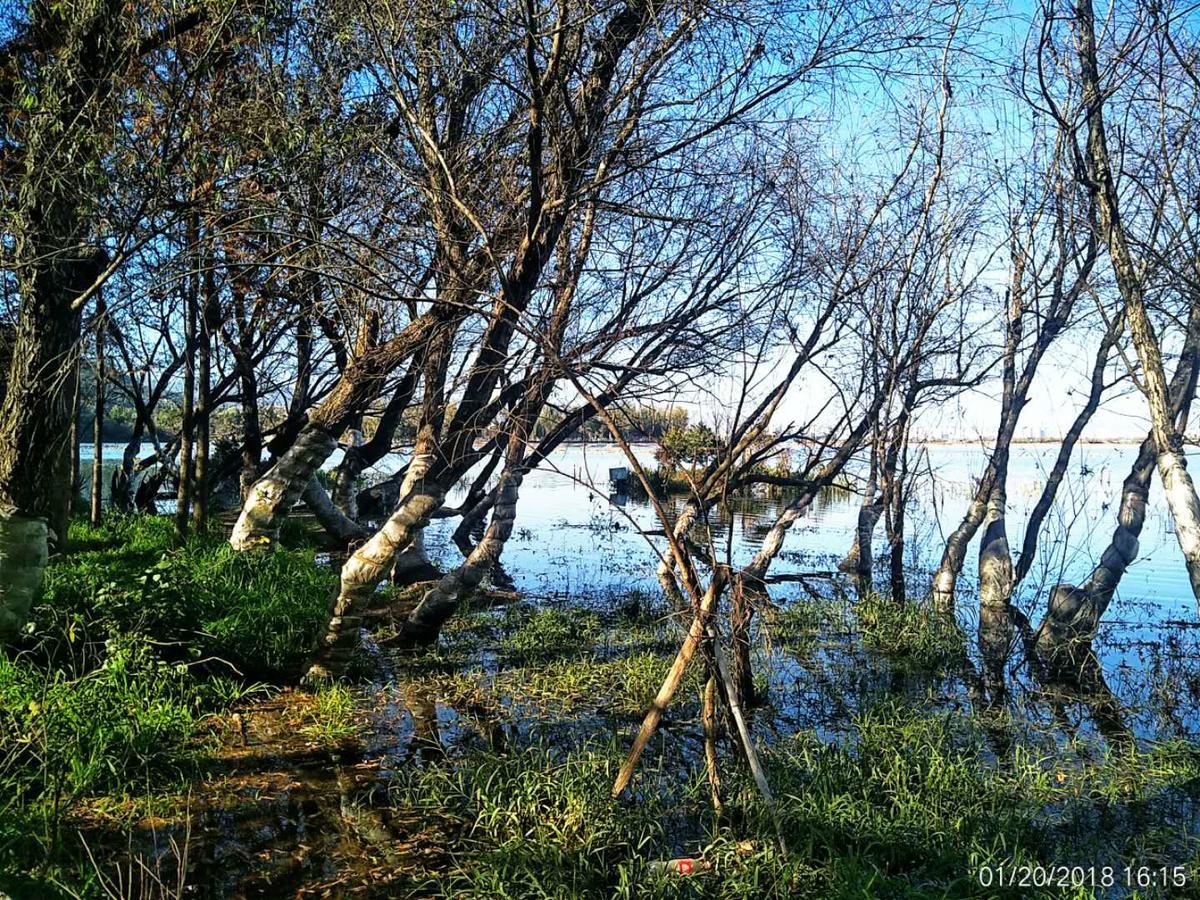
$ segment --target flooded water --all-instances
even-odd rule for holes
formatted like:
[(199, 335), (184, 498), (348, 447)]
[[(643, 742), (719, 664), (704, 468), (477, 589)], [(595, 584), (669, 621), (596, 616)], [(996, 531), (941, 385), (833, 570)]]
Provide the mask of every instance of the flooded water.
[[(523, 482), (513, 537), (505, 548), (502, 566), (518, 591), (534, 599), (604, 603), (635, 590), (653, 595), (659, 591), (653, 572), (666, 541), (649, 502), (613, 491), (608, 470), (628, 465), (619, 449), (601, 444), (560, 448)], [(1136, 693), (1152, 690), (1146, 678), (1185, 678), (1179, 671), (1195, 662), (1198, 642), (1196, 607), (1159, 485), (1153, 485), (1138, 558), (1127, 573), (1107, 614), (1096, 650), (1117, 694), (1131, 700)], [(1044, 528), (1037, 558), (1015, 601), (1037, 626), (1053, 584), (1082, 582), (1111, 538), (1122, 481), (1137, 453), (1136, 445), (1097, 444), (1078, 447)], [(929, 445), (918, 449), (912, 468), (922, 472), (908, 512), (907, 559), (911, 591), (918, 596), (925, 591), (948, 532), (961, 520), (987, 456), (981, 448), (963, 445)], [(772, 576), (813, 575), (804, 581), (773, 584), (771, 598), (781, 604), (830, 588), (830, 577), (852, 542), (860, 498), (850, 491), (832, 489), (823, 493), (792, 529), (770, 572)], [(740, 498), (710, 514), (711, 537), (720, 554), (730, 550), (733, 564), (744, 564), (753, 556), (778, 512), (780, 501), (765, 496)], [(1040, 492), (1059, 445), (1022, 443), (1013, 449), (1009, 480), (1008, 535), (1015, 556), (1021, 545), (1026, 519)], [(440, 519), (427, 529), (426, 546), (435, 561), (450, 567), (463, 558), (450, 538), (458, 519)], [(959, 589), (959, 615), (970, 634), (975, 629), (974, 577), (978, 535), (969, 550)], [(367, 472), (367, 478), (381, 478), (404, 465), (405, 455), (395, 454)], [(123, 445), (105, 444), (106, 479), (121, 457)], [(1199, 726), (1194, 703), (1178, 711), (1189, 733)], [(642, 463), (653, 467), (653, 446), (634, 448)], [(81, 447), (84, 473), (90, 473), (91, 445)], [(674, 497), (666, 505), (674, 515), (684, 498)], [(463, 499), (465, 487), (450, 496), (451, 505)], [(170, 512), (168, 499), (160, 502), (160, 512)]]
[[(187, 820), (194, 852), (189, 884), (204, 897), (276, 896), (281, 884), (298, 896), (450, 896), (440, 885), (471, 819), (443, 821), (422, 806), (422, 777), (489, 758), (522, 759), (525, 751), (559, 754), (597, 745), (620, 757), (666, 671), (688, 617), (664, 605), (654, 574), (664, 539), (650, 503), (612, 491), (608, 469), (628, 465), (618, 449), (571, 445), (524, 481), (513, 537), (504, 551), (503, 572), (522, 598), (472, 609), (446, 628), (438, 648), (425, 657), (370, 647), (377, 674), (355, 690), (362, 719), (352, 747), (335, 753), (303, 739), (292, 704), (310, 702), (295, 693), (249, 707), (235, 729), (227, 724), (221, 776), (199, 791), (204, 798)], [(795, 524), (771, 576), (806, 576), (769, 584), (771, 606), (755, 617), (754, 670), (766, 701), (752, 712), (755, 742), (780, 748), (804, 734), (825, 743), (853, 747), (863, 715), (888, 707), (986, 724), (989, 765), (1008, 766), (1016, 748), (1059, 769), (1084, 768), (1112, 747), (1200, 737), (1200, 631), (1181, 555), (1156, 485), (1142, 536), (1141, 552), (1107, 614), (1084, 685), (1038, 683), (1016, 648), (988, 684), (978, 649), (973, 543), (957, 597), (965, 652), (925, 665), (886, 651), (887, 625), (871, 634), (848, 580), (835, 569), (852, 540), (860, 499), (852, 490), (830, 490)], [(1083, 580), (1111, 535), (1120, 487), (1137, 447), (1093, 444), (1078, 452), (1047, 523), (1037, 561), (1017, 600), (1036, 627), (1053, 583)], [(1149, 829), (1160, 839), (1165, 860), (1190, 859), (1200, 827), (1197, 791), (1170, 789), (1144, 808), (1125, 810), (1084, 795), (1045, 812), (1060, 845), (1056, 862), (1123, 861)], [(694, 665), (643, 765), (642, 790), (681, 798), (658, 856), (699, 854), (708, 839), (704, 803), (688, 788), (700, 764), (698, 673)], [(986, 456), (977, 448), (929, 445), (921, 454), (922, 477), (909, 511), (908, 565), (912, 597), (926, 590), (945, 537), (962, 516)], [(737, 565), (749, 561), (778, 512), (779, 500), (759, 495), (713, 511), (711, 541)], [(1014, 449), (1009, 490), (1009, 538), (1015, 552), (1058, 445), (1022, 445)], [(429, 526), (425, 545), (435, 561), (448, 568), (462, 559), (451, 535), (459, 520), (443, 518)], [(401, 454), (386, 460), (369, 475), (382, 478), (404, 464)], [(653, 447), (635, 448), (641, 461), (652, 464)], [(121, 447), (104, 447), (115, 465)], [(667, 501), (673, 515), (684, 499)], [(162, 832), (152, 842), (164, 853)]]
[[(654, 596), (659, 590), (653, 574), (665, 542), (650, 503), (612, 492), (608, 469), (628, 465), (617, 447), (573, 446), (559, 450), (523, 483), (514, 534), (504, 552), (503, 568), (521, 592), (535, 599), (591, 603), (601, 610), (634, 589)], [(1153, 485), (1139, 553), (1105, 616), (1095, 648), (1107, 685), (1123, 708), (1130, 731), (1144, 738), (1193, 737), (1200, 733), (1200, 631), (1186, 570), (1158, 484)], [(1059, 582), (1081, 583), (1112, 536), (1121, 484), (1137, 454), (1137, 445), (1086, 445), (1078, 449), (1045, 524), (1037, 559), (1015, 600), (1036, 627), (1043, 614), (1050, 589)], [(918, 466), (924, 473), (908, 512), (907, 567), (914, 597), (925, 591), (947, 535), (964, 514), (987, 455), (980, 449), (966, 446), (931, 445), (921, 449)], [(804, 581), (772, 584), (771, 599), (782, 606), (845, 590), (848, 582), (834, 572), (852, 542), (860, 499), (854, 492), (827, 490), (792, 529), (770, 573), (774, 576), (815, 574)], [(828, 672), (816, 675), (784, 654), (772, 654), (771, 679), (795, 700), (787, 704), (793, 723), (825, 727), (819, 720), (830, 716), (841, 721), (877, 699), (869, 693), (858, 698)], [(717, 508), (710, 518), (714, 546), (731, 549), (734, 564), (748, 563), (778, 513), (780, 501), (761, 497), (739, 499), (732, 509)], [(1009, 478), (1008, 534), (1014, 554), (1020, 549), (1026, 518), (1038, 498), (1059, 445), (1025, 444), (1014, 447)], [(978, 616), (974, 590), (978, 534), (970, 547), (958, 594), (958, 614), (973, 648)], [(1014, 658), (1010, 670), (1018, 706), (1030, 714), (1030, 727), (1055, 726), (1052, 717), (1069, 712), (1023, 702), (1024, 694), (1041, 694), (1038, 686), (1020, 683), (1025, 676)], [(458, 521), (436, 520), (427, 533), (427, 546), (436, 561), (448, 566), (462, 559), (450, 536)], [(1089, 708), (1079, 707), (1076, 721), (1049, 728), (1058, 739), (1099, 730)], [(866, 683), (888, 685), (886, 662), (868, 659), (855, 662)], [(938, 701), (951, 706), (968, 701), (970, 684), (937, 684)], [(653, 447), (635, 448), (641, 462), (653, 465)], [(394, 471), (403, 461), (392, 458), (378, 472)], [(668, 502), (671, 514), (681, 508), (683, 497)], [(838, 658), (851, 650), (848, 645), (832, 654)], [(832, 669), (841, 671), (847, 662), (843, 657)]]
[[(639, 533), (660, 528), (649, 502), (613, 493), (608, 469), (628, 465), (618, 448), (602, 445), (563, 447), (523, 482), (514, 539), (505, 550), (504, 565), (522, 590), (550, 594), (606, 591), (613, 586), (653, 587), (653, 561), (664, 541)], [(1020, 605), (1036, 611), (1047, 589), (1058, 582), (1084, 579), (1112, 534), (1121, 483), (1138, 451), (1136, 445), (1096, 444), (1078, 448), (1045, 526), (1037, 560), (1023, 587)], [(915, 467), (924, 472), (909, 509), (908, 548), (914, 588), (921, 588), (921, 574), (935, 565), (945, 536), (962, 517), (987, 456), (980, 448), (962, 445), (931, 445), (921, 448)], [(1194, 620), (1196, 606), (1158, 484), (1154, 484), (1141, 540), (1141, 557), (1126, 575), (1107, 617), (1143, 621)], [(796, 523), (771, 573), (788, 574), (829, 569), (844, 555), (852, 539), (860, 498), (849, 492), (829, 491)], [(1008, 535), (1015, 552), (1021, 545), (1026, 517), (1039, 495), (1059, 445), (1025, 444), (1014, 447), (1009, 478)], [(739, 501), (735, 510), (717, 509), (712, 518), (714, 540), (722, 549), (732, 529), (733, 562), (745, 562), (754, 554), (779, 507), (774, 500), (759, 498)], [(457, 524), (449, 519), (435, 521), (427, 533), (432, 546), (443, 546), (447, 564), (453, 560), (452, 544), (444, 539)], [(123, 444), (102, 445), (106, 483), (121, 458)], [(394, 473), (404, 462), (405, 456), (396, 453), (366, 473), (369, 478)], [(85, 491), (91, 470), (92, 444), (80, 447)], [(977, 537), (964, 572), (964, 595), (969, 596)], [(653, 446), (634, 448), (642, 462), (653, 466)], [(451, 504), (462, 498), (464, 488), (450, 497)], [(161, 511), (167, 511), (171, 501), (160, 501)]]

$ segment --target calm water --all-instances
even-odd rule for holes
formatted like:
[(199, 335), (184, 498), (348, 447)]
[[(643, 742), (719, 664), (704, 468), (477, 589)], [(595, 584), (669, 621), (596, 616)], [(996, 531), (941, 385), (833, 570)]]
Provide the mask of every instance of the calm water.
[[(573, 446), (561, 449), (523, 482), (514, 537), (504, 552), (504, 567), (521, 589), (535, 594), (604, 593), (627, 587), (654, 588), (654, 567), (664, 539), (639, 533), (660, 529), (653, 510), (647, 502), (612, 494), (608, 469), (627, 465), (619, 450), (604, 446)], [(1039, 612), (1048, 588), (1061, 581), (1083, 580), (1111, 536), (1122, 481), (1137, 453), (1134, 445), (1090, 445), (1077, 451), (1045, 527), (1037, 560), (1022, 589), (1020, 603), (1028, 612)], [(914, 589), (927, 586), (927, 573), (936, 563), (944, 537), (963, 516), (974, 484), (986, 461), (985, 453), (975, 447), (934, 445), (925, 449), (919, 463), (924, 473), (909, 511), (908, 550)], [(1196, 620), (1196, 606), (1159, 486), (1154, 484), (1138, 561), (1127, 573), (1107, 618), (1114, 620), (1144, 621)], [(823, 496), (793, 528), (770, 573), (778, 575), (832, 570), (852, 542), (859, 501), (855, 494), (835, 491)], [(1058, 445), (1037, 443), (1014, 448), (1009, 483), (1008, 536), (1015, 555), (1022, 539), (1025, 521), (1040, 492)], [(713, 514), (713, 539), (722, 550), (732, 529), (733, 562), (748, 562), (778, 511), (777, 501), (757, 497)], [(429, 549), (448, 564), (460, 558), (448, 537), (457, 523), (453, 519), (435, 521), (427, 534)], [(123, 444), (104, 444), (105, 482), (121, 458)], [(970, 549), (960, 593), (969, 598), (979, 538)], [(368, 478), (394, 472), (405, 460), (397, 453), (368, 472)], [(80, 448), (86, 492), (91, 469), (92, 445)], [(641, 461), (653, 465), (653, 447), (635, 448)], [(877, 551), (883, 544), (882, 524), (876, 538)], [(465, 488), (451, 495), (450, 502), (460, 501)], [(165, 512), (171, 501), (160, 501)]]
[[(661, 528), (649, 503), (611, 493), (609, 468), (628, 465), (618, 449), (604, 446), (573, 446), (561, 449), (524, 481), (513, 537), (504, 551), (503, 567), (518, 589), (532, 597), (549, 601), (566, 598), (604, 603), (633, 589), (656, 593), (654, 571), (665, 540), (650, 533)], [(1164, 686), (1183, 698), (1168, 731), (1200, 733), (1200, 718), (1190, 697), (1200, 693), (1200, 630), (1193, 628), (1197, 609), (1159, 485), (1154, 484), (1138, 559), (1128, 572), (1108, 613), (1096, 648), (1113, 691), (1133, 707)], [(1090, 445), (1077, 450), (1051, 515), (1047, 517), (1038, 557), (1016, 600), (1036, 626), (1044, 611), (1049, 588), (1062, 581), (1077, 583), (1085, 578), (1112, 534), (1121, 483), (1137, 453), (1136, 445)], [(912, 591), (925, 590), (947, 534), (963, 516), (976, 478), (986, 463), (984, 452), (975, 447), (934, 445), (924, 449), (916, 465), (924, 473), (909, 510), (907, 550)], [(807, 586), (821, 589), (852, 541), (859, 503), (857, 494), (833, 490), (822, 497), (793, 528), (771, 570), (772, 576), (817, 573)], [(735, 564), (750, 560), (778, 512), (778, 500), (750, 497), (712, 515), (712, 539), (722, 554), (729, 545)], [(1014, 447), (1009, 484), (1009, 540), (1015, 554), (1020, 545), (1028, 512), (1036, 501), (1058, 445), (1050, 444)], [(435, 520), (427, 532), (427, 548), (436, 561), (451, 566), (462, 558), (450, 537), (457, 519)], [(959, 615), (969, 632), (975, 623), (974, 578), (978, 536), (971, 546), (959, 588)], [(772, 599), (781, 603), (807, 597), (805, 585), (787, 582), (771, 586)], [(395, 454), (367, 474), (378, 478), (401, 467), (405, 457)], [(105, 467), (117, 465), (122, 446), (104, 446)], [(1163, 722), (1142, 722), (1142, 733), (1162, 733)], [(652, 465), (653, 447), (636, 447), (640, 460)], [(84, 472), (90, 472), (91, 446), (83, 446)], [(884, 547), (881, 525), (876, 537), (876, 550)], [(466, 488), (451, 495), (449, 502), (458, 503)], [(170, 501), (162, 501), (160, 511), (169, 512)], [(681, 501), (668, 504), (674, 513)]]

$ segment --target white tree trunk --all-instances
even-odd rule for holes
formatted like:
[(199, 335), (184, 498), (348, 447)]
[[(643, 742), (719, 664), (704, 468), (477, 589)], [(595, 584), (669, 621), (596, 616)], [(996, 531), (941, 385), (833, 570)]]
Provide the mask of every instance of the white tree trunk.
[(764, 538), (762, 546), (750, 563), (743, 571), (744, 576), (761, 581), (764, 578), (771, 563), (782, 547), (787, 534), (792, 526), (807, 510), (811, 503), (813, 496), (811, 492), (806, 492), (789, 503), (781, 513)]
[(407, 635), (415, 641), (427, 642), (436, 637), (441, 627), (454, 612), (462, 598), (476, 589), (498, 561), (506, 542), (512, 533), (520, 487), (523, 479), (522, 469), (506, 470), (501, 477), (490, 523), (483, 537), (462, 564), (442, 578), (424, 597), (410, 615), (406, 624)]
[(271, 468), (251, 486), (229, 540), (231, 546), (238, 551), (267, 548), (277, 540), (280, 524), (287, 513), (298, 501), (316, 472), (336, 447), (336, 440), (320, 428), (308, 428), (301, 432), (296, 441)]
[[(663, 589), (665, 596), (677, 607), (683, 607), (687, 603), (679, 587), (675, 574), (678, 563), (668, 544), (656, 572), (656, 577)], [(699, 502), (693, 498), (686, 503), (683, 510), (677, 518), (673, 528), (673, 534), (677, 541), (682, 543), (694, 526), (699, 517), (700, 511)]]
[(314, 660), (307, 674), (310, 679), (318, 680), (329, 677), (345, 663), (356, 647), (363, 612), (376, 588), (387, 576), (398, 554), (409, 546), (444, 500), (446, 489), (435, 480), (427, 479), (434, 453), (424, 450), (415, 454), (408, 467), (401, 493), (402, 499), (397, 509), (377, 532), (348, 558), (341, 571), (338, 594), (333, 605), (331, 618)]
[(317, 478), (312, 476), (302, 495), (304, 502), (327, 533), (343, 544), (349, 544), (355, 541), (364, 540), (369, 536), (369, 531), (345, 515), (335, 505)]
[(1177, 539), (1184, 556), (1193, 592), (1200, 609), (1200, 504), (1193, 481), (1187, 470), (1183, 452), (1177, 449), (1173, 449), (1158, 456), (1159, 473), (1163, 483), (1165, 497), (1174, 522)]
[(953, 612), (957, 579), (966, 558), (967, 547), (985, 518), (988, 506), (987, 499), (991, 492), (995, 477), (994, 468), (989, 464), (963, 519), (948, 539), (941, 559), (932, 581), (932, 602), (934, 609), (944, 613)]

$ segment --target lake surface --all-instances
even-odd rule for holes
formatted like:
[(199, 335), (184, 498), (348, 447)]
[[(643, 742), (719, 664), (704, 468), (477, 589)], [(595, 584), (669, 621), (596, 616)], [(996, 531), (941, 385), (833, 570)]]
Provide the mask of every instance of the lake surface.
[[(647, 533), (661, 529), (649, 502), (613, 493), (608, 469), (628, 465), (618, 448), (602, 445), (563, 447), (523, 482), (513, 537), (505, 548), (502, 565), (518, 590), (541, 601), (590, 602), (602, 607), (634, 591), (658, 594), (654, 573), (665, 540)], [(1145, 712), (1135, 730), (1147, 735), (1200, 733), (1195, 697), (1200, 695), (1200, 655), (1196, 605), (1158, 483), (1153, 485), (1138, 561), (1129, 569), (1107, 614), (1096, 650), (1113, 691), (1129, 708)], [(1136, 445), (1088, 445), (1077, 449), (1044, 530), (1037, 560), (1015, 600), (1037, 627), (1053, 584), (1083, 581), (1112, 535), (1121, 484), (1138, 451)], [(921, 450), (916, 466), (924, 472), (908, 511), (907, 564), (912, 595), (926, 591), (946, 536), (960, 521), (987, 456), (980, 448), (962, 445), (931, 445)], [(817, 573), (812, 581), (771, 585), (771, 599), (780, 604), (805, 601), (816, 590), (847, 583), (842, 576), (828, 577), (852, 543), (860, 498), (850, 491), (827, 491), (793, 527), (770, 571), (773, 576)], [(728, 545), (735, 565), (750, 561), (779, 510), (779, 500), (755, 496), (712, 512), (712, 539), (721, 552)], [(1015, 555), (1021, 543), (1025, 522), (1057, 452), (1058, 444), (1023, 444), (1013, 449), (1009, 482), (1008, 534)], [(978, 535), (969, 550), (958, 593), (959, 618), (972, 637), (977, 620), (975, 582)], [(435, 561), (450, 567), (463, 558), (450, 538), (458, 519), (435, 520), (426, 533), (426, 547)], [(1169, 689), (1177, 698), (1170, 722), (1146, 706), (1151, 695)], [(404, 454), (395, 454), (368, 472), (367, 477), (380, 478), (404, 465)], [(120, 460), (122, 445), (104, 445), (106, 471)], [(653, 465), (653, 446), (634, 448), (641, 461)], [(90, 472), (91, 446), (82, 447), (84, 473)], [(881, 524), (876, 536), (876, 551), (886, 549)], [(461, 501), (465, 486), (449, 496), (449, 504)], [(886, 563), (875, 569), (880, 584), (886, 579)], [(679, 497), (667, 503), (672, 514), (683, 504)]]

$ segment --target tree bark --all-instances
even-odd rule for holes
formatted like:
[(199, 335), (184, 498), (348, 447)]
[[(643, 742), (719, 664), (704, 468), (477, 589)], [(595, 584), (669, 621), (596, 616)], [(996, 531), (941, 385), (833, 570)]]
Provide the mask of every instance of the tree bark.
[(203, 277), (204, 297), (197, 338), (197, 381), (198, 403), (195, 415), (196, 435), (194, 469), (193, 525), (198, 532), (207, 531), (210, 496), (212, 491), (210, 467), (212, 402), (212, 359), (213, 333), (219, 326), (218, 298), (212, 253), (204, 254)]
[(1182, 451), (1182, 438), (1174, 424), (1158, 339), (1146, 306), (1142, 281), (1130, 251), (1121, 214), (1117, 190), (1109, 158), (1104, 119), (1104, 94), (1099, 80), (1092, 0), (1076, 0), (1076, 15), (1082, 100), (1087, 113), (1088, 134), (1087, 145), (1088, 186), (1096, 200), (1101, 224), (1119, 291), (1124, 301), (1131, 337), (1141, 365), (1142, 388), (1149, 405), (1158, 468), (1193, 592), (1200, 607), (1200, 503)]
[(356, 648), (364, 610), (371, 596), (386, 576), (398, 553), (407, 548), (444, 500), (445, 490), (431, 474), (434, 447), (427, 445), (417, 447), (408, 468), (400, 504), (384, 525), (349, 557), (341, 569), (338, 593), (333, 604), (330, 621), (306, 676), (310, 680), (323, 680), (341, 670)]
[[(1139, 453), (1123, 483), (1116, 528), (1112, 538), (1087, 580), (1080, 587), (1062, 583), (1052, 589), (1047, 611), (1035, 635), (1038, 656), (1053, 668), (1069, 667), (1078, 654), (1079, 648), (1089, 646), (1123, 576), (1138, 554), (1140, 533), (1144, 524), (1151, 482), (1155, 468), (1157, 453), (1153, 435), (1149, 433), (1139, 448)], [(1196, 390), (1197, 378), (1200, 374), (1200, 303), (1194, 303), (1190, 314), (1188, 336), (1171, 384), (1172, 409), (1180, 431), (1185, 425)]]
[(96, 362), (95, 392), (93, 414), (93, 455), (90, 494), (90, 524), (94, 527), (100, 524), (102, 517), (103, 484), (102, 480), (103, 466), (102, 457), (106, 383), (105, 367), (106, 321), (107, 312), (102, 292), (97, 295), (95, 348)]
[(310, 480), (302, 495), (303, 500), (324, 530), (341, 543), (346, 544), (365, 539), (369, 536), (368, 530), (344, 515), (334, 504), (315, 475)]
[[(183, 367), (184, 381), (181, 402), (181, 428), (180, 432), (177, 501), (175, 516), (176, 535), (181, 538), (187, 535), (190, 523), (191, 505), (194, 472), (193, 467), (193, 448), (196, 332), (197, 328), (198, 272), (195, 272), (184, 292), (184, 320), (185, 334), (184, 349), (185, 359)], [(189, 250), (193, 252), (198, 243), (198, 226), (194, 214), (189, 221), (187, 231)]]
[(230, 539), (231, 546), (238, 551), (269, 546), (277, 537), (281, 520), (300, 497), (311, 478), (337, 446), (337, 439), (353, 416), (360, 413), (379, 388), (381, 380), (425, 343), (438, 337), (428, 331), (441, 321), (429, 313), (407, 325), (401, 333), (380, 347), (371, 349), (347, 365), (334, 390), (309, 416), (308, 421), (298, 438), (250, 489)]

